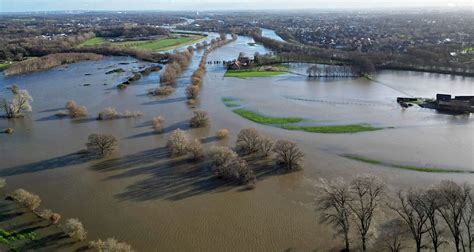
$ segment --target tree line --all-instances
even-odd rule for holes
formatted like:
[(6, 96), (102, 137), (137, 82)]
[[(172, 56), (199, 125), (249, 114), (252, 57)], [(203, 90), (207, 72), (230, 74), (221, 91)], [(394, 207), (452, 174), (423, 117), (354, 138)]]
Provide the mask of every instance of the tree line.
[[(353, 250), (351, 234), (356, 233), (363, 251), (367, 251), (369, 243), (378, 248), (396, 252), (409, 248), (410, 242), (417, 252), (425, 248), (438, 252), (442, 248), (457, 251), (473, 251), (473, 245), (474, 205), (472, 187), (467, 184), (461, 184), (451, 181), (443, 181), (429, 188), (400, 190), (395, 197), (390, 195), (384, 182), (375, 176), (359, 176), (348, 182), (341, 178), (337, 178), (330, 181), (322, 179), (319, 185), (321, 195), (317, 197), (317, 210), (320, 214), (321, 222), (330, 224), (343, 239), (344, 243), (344, 251)], [(380, 225), (376, 226), (377, 217), (384, 212), (388, 211), (388, 216), (396, 216), (392, 218), (387, 218)]]

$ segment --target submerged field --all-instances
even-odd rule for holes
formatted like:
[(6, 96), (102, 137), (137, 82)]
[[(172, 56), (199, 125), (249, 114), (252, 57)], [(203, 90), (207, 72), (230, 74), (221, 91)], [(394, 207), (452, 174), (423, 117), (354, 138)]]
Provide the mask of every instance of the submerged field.
[[(152, 97), (147, 95), (148, 89), (157, 87), (162, 71), (145, 76), (121, 92), (115, 86), (150, 64), (127, 57), (108, 57), (96, 62), (83, 62), (32, 74), (10, 77), (0, 76), (0, 95), (8, 96), (7, 87), (16, 84), (29, 90), (34, 99), (32, 113), (18, 120), (0, 120), (0, 131), (9, 127), (16, 129), (14, 134), (0, 134), (0, 177), (7, 178), (6, 192), (22, 187), (41, 196), (43, 206), (58, 212), (65, 218), (78, 217), (88, 230), (88, 239), (114, 237), (130, 244), (138, 251), (286, 251), (338, 250), (340, 242), (319, 219), (314, 209), (315, 189), (321, 178), (331, 179), (339, 176), (350, 179), (358, 174), (374, 174), (386, 181), (392, 190), (430, 186), (446, 178), (461, 182), (470, 182), (472, 174), (474, 130), (471, 117), (446, 115), (414, 107), (403, 111), (396, 103), (395, 97), (408, 94), (417, 97), (432, 97), (437, 92), (460, 94), (474, 93), (472, 79), (418, 73), (382, 72), (375, 76), (377, 83), (362, 78), (309, 80), (304, 76), (288, 74), (264, 78), (224, 78), (225, 70), (221, 65), (208, 65), (197, 107), (208, 112), (211, 119), (207, 128), (191, 129), (189, 123), (194, 110), (187, 105), (185, 90), (191, 75), (197, 68), (203, 52), (197, 50), (189, 67), (178, 81), (175, 92), (170, 97)], [(249, 160), (256, 168), (257, 184), (254, 190), (226, 183), (214, 177), (208, 165), (171, 157), (166, 147), (167, 140), (172, 131), (179, 128), (185, 131), (194, 139), (200, 139), (207, 150), (214, 146), (235, 146), (239, 131), (251, 127), (276, 140), (283, 139), (296, 142), (305, 153), (302, 172), (286, 173), (278, 168), (273, 160), (264, 158)], [(79, 155), (90, 133), (109, 133), (119, 138), (119, 150), (111, 156), (103, 159), (86, 159)], [(252, 38), (241, 37), (236, 41), (210, 53), (208, 61), (233, 60), (241, 51), (250, 56), (256, 51), (262, 54), (269, 52), (260, 45), (250, 46)], [(321, 128), (299, 128), (289, 131), (273, 124), (303, 127), (343, 125), (342, 131), (365, 129), (370, 131), (353, 134), (315, 134), (307, 132)], [(67, 100), (74, 100), (88, 108), (88, 116), (82, 119), (58, 118), (55, 114), (64, 110)], [(96, 121), (97, 114), (107, 107), (114, 107), (119, 111), (141, 111), (142, 117), (103, 121)], [(35, 228), (39, 240), (45, 242), (58, 237), (57, 230), (33, 224), (25, 228)], [(69, 239), (60, 239), (45, 251), (68, 250)], [(443, 172), (387, 167), (387, 164), (426, 168), (441, 167)], [(162, 133), (154, 132), (152, 120), (161, 115), (165, 120)], [(214, 133), (223, 128), (229, 129), (228, 139), (218, 139)], [(304, 72), (308, 65), (293, 64), (291, 71)], [(116, 68), (124, 68), (124, 73), (104, 74)], [(353, 153), (355, 158), (344, 157), (340, 153)], [(25, 223), (36, 221), (23, 214)], [(375, 130), (390, 127), (394, 129)], [(36, 245), (29, 245), (33, 251)]]
[(169, 37), (157, 40), (130, 41), (114, 42), (110, 42), (107, 38), (99, 37), (93, 38), (86, 41), (79, 46), (86, 46), (111, 45), (142, 49), (158, 51), (165, 51), (193, 44), (201, 41), (206, 38), (203, 36), (192, 34), (188, 34), (172, 33)]

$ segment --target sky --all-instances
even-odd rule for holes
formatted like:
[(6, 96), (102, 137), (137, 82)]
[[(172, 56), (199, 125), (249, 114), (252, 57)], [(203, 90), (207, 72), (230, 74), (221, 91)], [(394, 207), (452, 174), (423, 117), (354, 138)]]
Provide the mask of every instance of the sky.
[(19, 12), (42, 11), (92, 10), (111, 10), (115, 11), (122, 10), (182, 10), (191, 11), (214, 10), (253, 10), (276, 9), (317, 9), (340, 8), (352, 9), (357, 8), (409, 8), (432, 7), (444, 7), (448, 8), (459, 7), (470, 8), (474, 11), (474, 0), (272, 0), (243, 0), (239, 1), (233, 0), (228, 1), (224, 0), (0, 0), (0, 12)]

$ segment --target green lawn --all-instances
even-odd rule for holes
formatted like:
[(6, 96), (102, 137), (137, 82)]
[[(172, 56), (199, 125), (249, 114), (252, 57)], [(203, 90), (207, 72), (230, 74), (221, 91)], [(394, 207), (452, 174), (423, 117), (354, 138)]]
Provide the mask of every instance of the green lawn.
[(371, 131), (381, 130), (385, 128), (374, 127), (368, 124), (351, 124), (349, 125), (340, 125), (318, 126), (302, 126), (286, 125), (282, 125), (281, 128), (289, 130), (293, 130), (304, 131), (314, 133), (353, 133)]
[(106, 38), (98, 37), (90, 39), (81, 44), (80, 46), (94, 46), (106, 44), (117, 46), (121, 46), (130, 48), (134, 48), (150, 50), (159, 51), (165, 51), (174, 49), (183, 46), (190, 45), (196, 43), (205, 39), (205, 37), (203, 36), (191, 34), (182, 34), (172, 33), (168, 38), (156, 40), (131, 41), (115, 42), (109, 42)]
[(366, 163), (385, 166), (395, 168), (407, 170), (409, 170), (421, 172), (440, 173), (473, 173), (472, 171), (468, 171), (455, 169), (448, 169), (432, 167), (422, 167), (406, 165), (402, 165), (390, 163), (378, 160), (376, 160), (361, 156), (357, 155), (350, 154), (341, 155), (343, 156), (343, 157), (354, 160)]
[(304, 119), (303, 118), (291, 117), (269, 117), (249, 110), (243, 109), (237, 109), (232, 111), (242, 117), (260, 124), (268, 124), (279, 125), (293, 123), (298, 123), (303, 121)]
[(248, 69), (231, 70), (227, 70), (224, 76), (225, 77), (233, 77), (245, 79), (245, 78), (258, 77), (269, 77), (276, 76), (288, 73), (289, 69), (288, 65), (279, 64), (277, 65), (271, 65), (279, 68), (279, 71), (268, 71), (264, 70), (264, 67), (256, 67)]

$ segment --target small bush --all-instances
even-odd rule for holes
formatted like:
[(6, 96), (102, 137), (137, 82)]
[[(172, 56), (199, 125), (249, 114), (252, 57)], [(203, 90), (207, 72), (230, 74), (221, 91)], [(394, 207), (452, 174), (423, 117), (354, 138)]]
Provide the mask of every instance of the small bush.
[(53, 213), (52, 210), (48, 209), (42, 209), (38, 214), (41, 218), (46, 219), (50, 219), (50, 217), (51, 217)]
[(149, 95), (158, 96), (166, 96), (171, 95), (174, 91), (175, 89), (173, 87), (169, 86), (163, 86), (158, 88), (152, 89), (151, 88), (148, 92)]
[(304, 153), (298, 148), (296, 143), (290, 141), (284, 140), (280, 140), (278, 141), (277, 141), (273, 149), (273, 150), (277, 155), (277, 159), (279, 163), (284, 165), (285, 169), (289, 171), (296, 170), (301, 168), (301, 162), (304, 156)]
[(14, 129), (12, 128), (7, 128), (4, 132), (4, 133), (9, 134), (13, 134), (14, 133)]
[(132, 112), (127, 110), (122, 113), (119, 113), (115, 108), (109, 107), (107, 108), (106, 108), (101, 112), (99, 114), (97, 120), (112, 120), (122, 118), (130, 118), (139, 117), (143, 115), (144, 114), (138, 111), (134, 112)]
[(197, 103), (198, 102), (194, 99), (188, 99), (188, 102), (187, 100), (188, 105), (194, 107)]
[[(75, 118), (79, 118), (87, 116), (87, 110), (85, 106), (78, 106), (76, 102), (71, 100), (67, 102), (66, 107), (68, 109), (70, 117)], [(56, 115), (60, 116), (59, 113)]]
[(6, 179), (0, 178), (0, 189), (1, 189), (5, 187), (7, 183), (6, 184)]
[(54, 213), (50, 216), (49, 220), (52, 222), (50, 223), (57, 224), (61, 218), (61, 215), (57, 213)]
[(190, 159), (196, 161), (201, 159), (205, 155), (203, 154), (204, 152), (203, 147), (200, 141), (196, 139), (195, 140), (189, 141), (187, 145), (187, 152), (189, 156)]
[(64, 232), (70, 237), (76, 240), (81, 241), (85, 240), (87, 235), (87, 232), (84, 227), (82, 223), (76, 218), (72, 218), (67, 220), (64, 226)]
[(17, 202), (30, 210), (34, 210), (38, 208), (41, 204), (41, 200), (39, 196), (31, 193), (23, 189), (16, 189), (10, 196)]
[(226, 179), (235, 179), (244, 184), (255, 183), (256, 178), (252, 169), (248, 165), (246, 161), (242, 159), (233, 151), (227, 147), (213, 147), (208, 154), (212, 167), (212, 169), (216, 177)]
[(120, 242), (117, 240), (113, 238), (108, 238), (107, 240), (103, 241), (100, 239), (96, 241), (93, 241), (89, 242), (89, 248), (101, 252), (132, 252), (133, 250), (131, 246), (126, 243), (122, 242)]
[(161, 133), (162, 131), (162, 127), (164, 122), (164, 118), (160, 116), (156, 117), (154, 117), (152, 121), (153, 128), (155, 132), (157, 132)]
[(107, 107), (101, 112), (99, 114), (97, 119), (100, 120), (111, 120), (115, 119), (120, 118), (120, 113), (116, 111), (116, 109), (111, 107)]
[(187, 134), (182, 130), (178, 129), (174, 131), (173, 132), (168, 139), (167, 144), (167, 146), (171, 152), (172, 155), (177, 156), (184, 155), (187, 153), (188, 149), (188, 144), (189, 142)]
[(118, 140), (113, 135), (107, 134), (91, 134), (88, 138), (88, 143), (87, 141), (86, 146), (89, 152), (94, 154), (98, 154), (102, 156), (104, 156), (110, 154), (117, 146)]
[(216, 136), (218, 139), (222, 139), (227, 138), (229, 134), (229, 130), (224, 128), (221, 129), (220, 129), (216, 132)]
[(188, 99), (197, 99), (198, 95), (199, 97), (200, 90), (199, 86), (193, 85), (191, 85), (186, 88), (186, 95)]
[(204, 127), (207, 126), (207, 125), (209, 121), (208, 113), (206, 111), (198, 110), (199, 111), (194, 111), (194, 115), (191, 119), (190, 122), (190, 126), (194, 128)]

